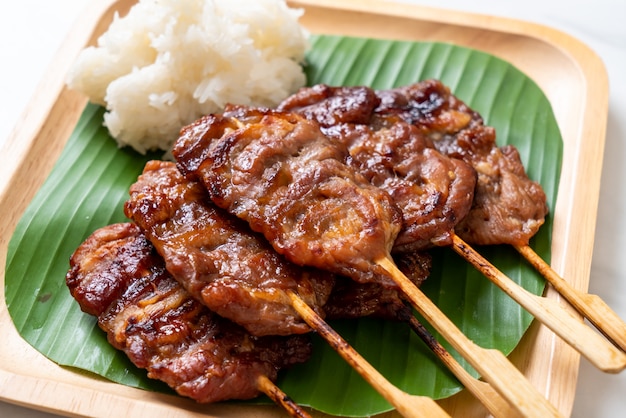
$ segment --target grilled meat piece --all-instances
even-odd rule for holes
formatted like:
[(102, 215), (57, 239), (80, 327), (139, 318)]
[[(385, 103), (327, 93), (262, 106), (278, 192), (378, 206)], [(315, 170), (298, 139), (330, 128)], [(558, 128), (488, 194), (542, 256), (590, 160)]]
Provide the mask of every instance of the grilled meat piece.
[(449, 89), (438, 80), (428, 80), (408, 86), (376, 92), (381, 101), (375, 114), (395, 115), (417, 127), (423, 134), (428, 136), (440, 152), (454, 158), (462, 159), (476, 170), (478, 177), (473, 204), (469, 213), (456, 228), (457, 234), (467, 242), (480, 245), (499, 244), (526, 245), (543, 223), (548, 212), (545, 193), (539, 184), (529, 179), (522, 164), (518, 151), (512, 146), (497, 147), (495, 129), (485, 125), (480, 115), (450, 93)]
[(454, 95), (450, 91), (441, 81), (432, 79), (397, 88), (384, 90), (377, 90), (375, 94), (379, 100), (379, 104), (375, 110), (376, 115), (395, 116), (417, 127), (423, 133), (427, 135), (436, 143), (445, 138), (450, 139), (461, 130), (468, 127), (484, 126), (482, 117)]
[[(324, 308), (328, 319), (353, 319), (370, 316), (392, 320), (398, 320), (402, 317), (400, 313), (411, 309), (405, 304), (403, 295), (398, 290), (375, 283), (359, 283), (345, 277), (338, 277), (330, 297)], [(418, 288), (429, 276), (432, 263), (432, 258), (428, 253), (420, 252), (418, 253), (405, 253), (394, 256), (394, 261), (400, 269)]]
[(318, 270), (302, 268), (288, 262), (274, 251), (263, 237), (250, 231), (248, 225), (212, 204), (202, 184), (185, 179), (172, 162), (152, 161), (147, 163), (142, 174), (130, 188), (130, 197), (125, 206), (125, 214), (140, 227), (164, 259), (168, 270), (190, 293), (216, 313), (244, 327), (253, 335), (286, 335), (311, 331), (293, 308), (287, 290), (294, 291), (322, 316), (321, 306), (326, 302), (334, 283), (333, 275)]
[(295, 112), (304, 115), (307, 119), (317, 121), (323, 131), (333, 137), (337, 137), (339, 133), (333, 133), (334, 127), (340, 127), (344, 124), (369, 125), (374, 111), (380, 104), (380, 99), (374, 90), (366, 86), (337, 87), (320, 84), (309, 87), (304, 87), (282, 101), (277, 107), (278, 111)]
[(401, 225), (401, 214), (388, 194), (370, 184), (366, 179), (344, 163), (348, 157), (347, 150), (324, 136), (316, 123), (298, 115), (268, 110), (238, 107), (223, 115), (209, 115), (183, 129), (172, 150), (179, 168), (186, 175), (200, 178), (208, 190), (212, 200), (219, 206), (247, 221), (254, 230), (262, 233), (277, 251), (294, 263), (313, 266), (347, 276), (359, 281), (383, 281), (389, 285), (394, 286), (384, 269), (377, 265), (375, 261), (388, 255)]
[[(458, 235), (469, 243), (481, 245), (508, 244), (515, 245), (527, 245), (543, 224), (548, 211), (545, 193), (539, 183), (529, 180), (521, 161), (518, 150), (512, 146), (495, 147), (495, 131), (478, 128), (472, 128), (461, 131), (456, 138), (456, 148), (464, 148), (463, 160), (470, 162), (477, 171), (478, 178), (474, 201), (469, 214), (456, 228)], [(487, 150), (489, 144), (493, 145)]]
[(237, 325), (216, 315), (197, 301), (178, 284), (166, 270), (163, 262), (137, 226), (129, 223), (111, 225), (97, 230), (81, 244), (72, 256), (66, 281), (71, 293), (85, 312), (98, 317), (98, 324), (107, 334), (108, 341), (116, 348), (123, 351), (137, 367), (148, 369), (148, 377), (164, 381), (178, 393), (202, 403), (215, 402), (230, 399), (249, 399), (259, 395), (257, 380), (261, 375), (275, 380), (280, 369), (305, 361), (310, 357), (311, 345), (307, 336), (273, 337), (253, 337)]
[(332, 87), (324, 85), (301, 89), (278, 106), (280, 110), (295, 111), (319, 123), (323, 132), (349, 149), (352, 166), (360, 172), (373, 184), (388, 192), (402, 211), (403, 217), (403, 227), (394, 244), (394, 252), (416, 251), (431, 247), (451, 244), (451, 234), (458, 222), (466, 216), (471, 207), (476, 181), (475, 171), (468, 165), (457, 159), (447, 157), (436, 150), (432, 141), (414, 126), (392, 114), (374, 113), (383, 104), (374, 91), (366, 87)]

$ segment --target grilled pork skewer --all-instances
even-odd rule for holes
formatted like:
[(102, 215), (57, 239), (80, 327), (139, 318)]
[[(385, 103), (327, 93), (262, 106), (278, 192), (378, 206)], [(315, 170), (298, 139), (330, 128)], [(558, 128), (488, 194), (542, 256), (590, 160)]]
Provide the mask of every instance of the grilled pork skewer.
[(473, 201), (468, 214), (455, 227), (456, 234), (465, 241), (473, 245), (516, 244), (527, 244), (543, 224), (548, 211), (545, 194), (540, 184), (531, 180), (526, 173), (518, 152), (513, 146), (497, 147), (495, 129), (484, 124), (481, 116), (456, 97), (439, 80), (428, 80), (395, 89), (375, 91), (380, 103), (373, 113), (378, 117), (394, 117), (409, 123), (430, 140), (433, 147), (446, 156), (461, 160), (475, 169), (478, 176)]
[(294, 263), (314, 266), (347, 276), (359, 282), (375, 282), (398, 287), (407, 295), (413, 305), (495, 389), (522, 413), (528, 416), (559, 416), (558, 412), (499, 351), (482, 349), (469, 340), (391, 261), (390, 251), (401, 226), (399, 213), (388, 194), (373, 186), (361, 175), (345, 164), (349, 152), (322, 134), (317, 124), (295, 114), (250, 109), (248, 113), (239, 113), (238, 118), (216, 115), (204, 117), (183, 130), (173, 149), (178, 167), (185, 176), (201, 179), (216, 204), (248, 222), (254, 231), (261, 232), (278, 252)]
[(106, 332), (109, 342), (116, 348), (123, 351), (137, 367), (148, 369), (148, 377), (162, 380), (180, 394), (202, 403), (216, 402), (229, 399), (249, 399), (266, 392), (293, 417), (308, 417), (307, 413), (285, 396), (278, 400), (275, 395), (282, 392), (272, 383), (281, 369), (308, 360), (312, 346), (306, 335), (258, 337), (251, 336), (241, 327), (216, 315), (193, 298), (166, 271), (163, 262), (137, 226), (128, 222), (104, 227), (96, 231), (79, 246), (72, 256), (66, 280), (71, 293), (83, 311), (97, 317), (99, 326)]
[[(294, 110), (318, 121), (326, 134), (347, 147), (350, 153), (352, 165), (376, 185), (389, 193), (403, 212), (404, 224), (401, 241), (395, 243), (393, 251), (402, 251), (408, 248), (449, 245), (539, 320), (581, 353), (600, 370), (616, 373), (626, 368), (626, 355), (553, 301), (530, 294), (493, 267), (482, 262), (483, 258), (456, 234), (462, 234), (483, 244), (492, 244), (504, 239), (513, 245), (528, 240), (542, 224), (547, 210), (544, 193), (539, 185), (528, 179), (516, 151), (510, 146), (503, 151), (495, 147), (494, 128), (485, 127), (477, 114), (455, 99), (439, 82), (425, 82), (420, 85), (379, 92), (363, 87), (331, 87), (322, 85), (303, 89), (280, 105), (281, 109)], [(439, 206), (446, 207), (452, 205), (457, 209), (429, 230), (432, 235), (416, 234), (413, 222), (425, 218), (422, 213), (436, 213)], [(442, 102), (449, 104), (446, 115), (431, 115)], [(435, 143), (448, 154), (468, 160), (467, 164), (439, 153), (435, 148)], [(475, 176), (467, 174), (470, 162), (479, 173), (477, 182)], [(472, 203), (471, 194), (476, 184), (476, 192)], [(456, 171), (450, 161), (457, 161)], [(463, 134), (452, 135), (460, 129)], [(471, 126), (464, 131), (459, 127)], [(459, 201), (469, 204), (465, 208)]]
[[(402, 212), (402, 227), (393, 245), (392, 252), (420, 251), (435, 246), (451, 245), (451, 234), (458, 223), (466, 217), (472, 205), (476, 183), (476, 174), (474, 169), (463, 161), (447, 157), (436, 150), (430, 139), (420, 133), (417, 128), (397, 117), (373, 114), (381, 102), (374, 91), (366, 87), (334, 87), (319, 85), (301, 90), (279, 105), (280, 110), (300, 113), (308, 119), (316, 121), (324, 134), (347, 149), (350, 155), (349, 164), (375, 186), (387, 192)], [(226, 113), (235, 117), (245, 116), (246, 108), (229, 107)]]
[(150, 161), (145, 166), (143, 172), (129, 190), (130, 196), (124, 207), (125, 215), (137, 224), (164, 259), (168, 270), (191, 294), (216, 313), (244, 327), (253, 335), (285, 335), (306, 333), (311, 330), (290, 304), (286, 290), (293, 290), (319, 314), (324, 315), (321, 307), (326, 302), (334, 283), (334, 276), (326, 272), (300, 267), (285, 261), (260, 235), (252, 233), (247, 224), (212, 204), (204, 187), (200, 183), (186, 180), (172, 162)]
[(510, 244), (536, 269), (540, 272), (553, 287), (582, 315), (617, 346), (626, 351), (626, 324), (600, 297), (575, 290), (532, 250), (528, 243), (543, 223), (547, 211), (544, 194), (539, 184), (530, 180), (526, 174), (518, 153), (512, 146), (497, 147), (494, 128), (484, 125), (481, 116), (452, 94), (440, 81), (428, 80), (410, 86), (377, 92), (382, 104), (375, 112), (394, 113), (415, 126), (432, 140), (436, 148), (444, 154), (461, 159), (476, 168), (478, 179), (474, 204), (468, 215), (457, 228), (457, 234), (466, 242), (475, 245)]
[[(125, 206), (125, 213), (137, 223), (165, 260), (166, 267), (178, 281), (193, 294), (228, 317), (244, 323), (248, 330), (265, 332), (269, 329), (278, 334), (293, 333), (293, 324), (303, 320), (329, 342), (331, 346), (387, 400), (407, 417), (443, 417), (448, 416), (431, 398), (410, 395), (393, 386), (335, 332), (307, 302), (299, 292), (306, 291), (314, 302), (321, 296), (325, 303), (334, 282), (331, 274), (322, 271), (301, 269), (286, 262), (271, 249), (263, 238), (251, 232), (247, 226), (220, 209), (214, 208), (201, 184), (185, 179), (171, 162), (153, 161), (147, 163), (141, 176), (130, 188), (130, 198)], [(245, 316), (239, 315), (241, 300), (245, 302)], [(292, 314), (277, 315), (271, 311), (288, 312), (291, 308)]]

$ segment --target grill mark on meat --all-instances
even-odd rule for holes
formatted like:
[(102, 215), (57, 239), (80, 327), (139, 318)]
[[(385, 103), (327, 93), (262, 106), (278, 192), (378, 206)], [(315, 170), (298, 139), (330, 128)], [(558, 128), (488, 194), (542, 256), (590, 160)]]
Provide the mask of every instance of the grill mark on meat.
[[(367, 87), (331, 87), (323, 85), (302, 89), (279, 105), (279, 109), (298, 112), (321, 123), (326, 134), (347, 144), (357, 168), (375, 183), (389, 191), (403, 211), (404, 227), (396, 243), (395, 251), (413, 250), (430, 245), (449, 245), (451, 229), (468, 243), (480, 245), (499, 244), (526, 245), (542, 224), (548, 211), (545, 194), (540, 185), (528, 178), (517, 152), (513, 146), (497, 147), (495, 129), (484, 125), (482, 117), (454, 95), (439, 80), (427, 80), (414, 84), (393, 89), (362, 92)], [(456, 167), (450, 170), (452, 182), (446, 184), (441, 175), (435, 177), (426, 167), (421, 177), (438, 179), (439, 188), (426, 194), (418, 189), (411, 190), (413, 202), (403, 199), (402, 186), (394, 177), (402, 178), (421, 186), (423, 181), (418, 177), (411, 178), (400, 170), (386, 173), (382, 168), (393, 151), (397, 152), (397, 160), (388, 160), (390, 165), (396, 167), (418, 155), (424, 155), (413, 167), (438, 161), (443, 164), (442, 156), (426, 155), (425, 148), (431, 148), (448, 157)], [(400, 142), (389, 142), (386, 149), (380, 144), (389, 139), (379, 134), (392, 125), (402, 126), (409, 123), (418, 133), (403, 137)], [(367, 137), (371, 132), (379, 136), (371, 141), (376, 145), (368, 147), (353, 146), (354, 138)], [(470, 184), (463, 181), (472, 177), (458, 160), (475, 169), (475, 188), (469, 192)], [(416, 135), (426, 141), (419, 147), (402, 150)], [(362, 107), (360, 111), (348, 112), (336, 105), (336, 101)], [(367, 100), (348, 100), (352, 90), (354, 97), (367, 97)], [(338, 112), (335, 117), (320, 116), (325, 112)], [(415, 196), (421, 203), (416, 210)], [(409, 228), (419, 228), (413, 234)], [(436, 207), (447, 208), (434, 211)], [(364, 115), (369, 112), (369, 121)], [(424, 239), (430, 235), (431, 240)]]
[(485, 126), (482, 117), (450, 92), (439, 80), (427, 80), (413, 85), (376, 92), (382, 103), (374, 112), (382, 114), (393, 114), (414, 125), (425, 135), (432, 139), (434, 146), (442, 153), (464, 161), (476, 169), (478, 177), (473, 204), (468, 214), (457, 226), (456, 233), (469, 244), (483, 245), (503, 244), (527, 245), (530, 239), (543, 224), (548, 211), (545, 193), (538, 183), (528, 178), (517, 150), (512, 146), (497, 147), (494, 127)]
[(147, 163), (142, 174), (130, 188), (130, 197), (125, 206), (125, 214), (140, 227), (164, 259), (169, 272), (195, 297), (215, 312), (243, 326), (253, 335), (284, 335), (309, 332), (310, 329), (293, 308), (287, 291), (291, 290), (300, 295), (314, 310), (323, 315), (321, 307), (326, 301), (334, 283), (334, 277), (329, 273), (297, 266), (288, 262), (275, 252), (262, 236), (253, 233), (245, 223), (211, 204), (203, 184), (185, 179), (172, 162), (152, 161)]
[[(182, 172), (194, 171), (192, 175), (201, 178), (215, 204), (246, 220), (254, 230), (263, 234), (277, 251), (294, 263), (325, 269), (363, 281), (382, 280), (391, 286), (395, 285), (374, 261), (387, 255), (400, 228), (400, 214), (388, 194), (373, 186), (362, 176), (344, 164), (348, 156), (347, 150), (339, 146), (322, 134), (317, 124), (298, 115), (263, 109), (232, 107), (223, 115), (204, 119), (195, 125), (206, 124), (205, 131), (183, 130), (173, 149), (173, 153)], [(194, 137), (199, 136), (206, 137), (219, 133), (212, 125), (215, 119), (227, 119), (240, 126), (237, 130), (202, 143)], [(210, 152), (192, 151), (192, 155), (209, 155), (204, 162), (187, 161), (187, 147), (209, 146)], [(282, 176), (271, 175), (277, 170), (275, 165), (279, 165)], [(244, 169), (241, 159), (250, 159)]]
[(72, 295), (77, 301), (83, 311), (98, 317), (98, 325), (106, 332), (109, 342), (117, 349), (123, 351), (136, 366), (147, 369), (149, 378), (162, 380), (180, 394), (201, 403), (216, 402), (231, 399), (250, 399), (259, 395), (257, 380), (262, 375), (274, 381), (281, 369), (309, 359), (312, 345), (306, 336), (273, 337), (253, 337), (237, 325), (216, 315), (196, 300), (179, 285), (166, 270), (163, 262), (137, 226), (129, 223), (111, 225), (97, 230), (80, 245), (72, 256), (66, 282)]
[[(345, 87), (333, 87), (323, 84), (319, 84), (308, 88), (304, 89), (285, 99), (279, 106), (279, 110), (287, 112), (297, 108), (299, 113), (311, 120), (317, 121), (324, 129), (347, 123), (368, 125), (372, 114), (381, 101), (372, 89), (363, 86)], [(324, 102), (324, 106), (319, 106), (320, 102)]]
[[(334, 87), (320, 85), (302, 89), (279, 105), (280, 110), (297, 112), (320, 123), (322, 131), (327, 135), (347, 148), (351, 156), (350, 163), (374, 185), (388, 192), (402, 211), (403, 227), (394, 244), (393, 252), (411, 252), (435, 246), (451, 245), (451, 234), (455, 226), (469, 211), (474, 191), (476, 176), (473, 169), (461, 161), (447, 157), (435, 150), (431, 140), (415, 127), (393, 113), (376, 113), (389, 99), (377, 96), (376, 92), (366, 87)], [(429, 109), (414, 105), (409, 110), (421, 114)], [(359, 107), (359, 109), (346, 110), (347, 106)], [(335, 117), (325, 116), (336, 111)]]

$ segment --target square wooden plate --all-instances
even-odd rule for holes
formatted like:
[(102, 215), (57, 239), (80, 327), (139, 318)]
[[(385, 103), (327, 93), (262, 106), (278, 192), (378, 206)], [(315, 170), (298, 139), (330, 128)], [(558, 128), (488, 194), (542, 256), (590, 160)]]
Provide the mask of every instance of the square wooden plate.
[[(290, 6), (305, 9), (301, 23), (313, 33), (333, 34), (403, 40), (447, 42), (484, 51), (510, 62), (533, 79), (541, 87), (551, 103), (564, 140), (564, 154), (558, 201), (555, 209), (552, 251), (552, 266), (578, 289), (587, 291), (598, 203), (608, 104), (608, 83), (604, 65), (591, 50), (575, 39), (551, 28), (515, 20), (378, 1), (320, 0), (288, 1)], [(18, 221), (30, 201), (47, 176), (69, 137), (86, 103), (85, 97), (66, 89), (64, 82), (67, 72), (80, 50), (93, 43), (106, 30), (116, 10), (123, 14), (134, 4), (133, 0), (94, 0), (91, 7), (73, 28), (28, 108), (2, 149), (0, 169), (0, 246), (0, 333), (4, 342), (0, 345), (0, 399), (64, 415), (109, 416), (242, 416), (261, 417), (283, 415), (276, 407), (245, 407), (227, 404), (201, 406), (182, 398), (143, 391), (112, 383), (97, 377), (59, 367), (32, 348), (18, 335), (8, 314), (4, 294), (4, 272), (8, 243)], [(511, 358), (541, 392), (565, 415), (571, 415), (580, 358), (578, 354), (547, 329), (534, 323)], [(485, 410), (466, 393), (462, 393), (440, 402), (454, 416), (485, 416)], [(548, 290), (547, 297), (558, 298), (557, 294)]]

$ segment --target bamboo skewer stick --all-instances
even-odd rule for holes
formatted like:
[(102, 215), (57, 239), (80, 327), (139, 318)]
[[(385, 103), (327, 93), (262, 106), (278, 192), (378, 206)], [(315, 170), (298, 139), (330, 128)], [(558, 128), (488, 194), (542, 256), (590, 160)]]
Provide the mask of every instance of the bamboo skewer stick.
[(294, 308), (310, 327), (326, 340), (331, 346), (339, 354), (373, 387), (405, 417), (413, 418), (450, 417), (433, 399), (427, 397), (411, 395), (399, 389), (393, 385), (372, 366), (303, 301), (296, 293), (288, 291)]
[(467, 338), (445, 314), (416, 286), (403, 274), (389, 258), (382, 258), (376, 262), (386, 270), (409, 299), (415, 308), (481, 375), (496, 390), (522, 415), (528, 417), (560, 417), (561, 415), (554, 406), (547, 401), (530, 383), (519, 370), (514, 367), (500, 351), (493, 349), (485, 349), (477, 345)]
[(575, 289), (559, 275), (540, 257), (528, 245), (522, 246), (514, 246), (517, 251), (569, 302), (577, 311), (587, 319), (603, 334), (614, 344), (626, 352), (626, 324), (599, 296), (582, 292)]
[(509, 404), (489, 383), (477, 379), (470, 375), (414, 316), (408, 307), (404, 307), (398, 311), (398, 319), (407, 323), (411, 328), (422, 340), (449, 370), (455, 375), (468, 391), (472, 393), (487, 409), (495, 418), (517, 418), (521, 417), (520, 413)]
[(258, 377), (257, 383), (259, 390), (264, 393), (273, 401), (280, 406), (293, 418), (310, 418), (312, 417), (290, 398), (268, 378), (263, 375)]
[(579, 352), (598, 368), (605, 372), (616, 373), (626, 368), (626, 354), (615, 347), (595, 331), (587, 326), (576, 316), (562, 308), (556, 301), (532, 294), (511, 280), (460, 238), (454, 234), (453, 239), (453, 249), (529, 312), (538, 320), (549, 328)]

